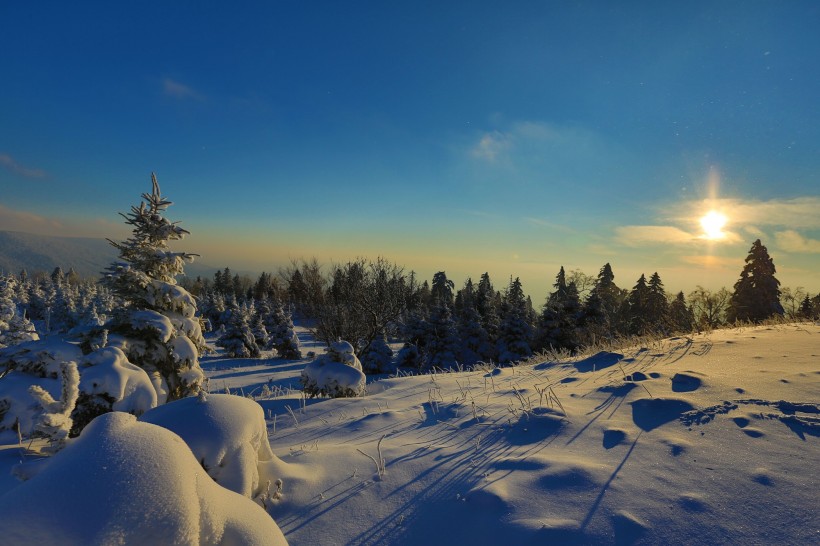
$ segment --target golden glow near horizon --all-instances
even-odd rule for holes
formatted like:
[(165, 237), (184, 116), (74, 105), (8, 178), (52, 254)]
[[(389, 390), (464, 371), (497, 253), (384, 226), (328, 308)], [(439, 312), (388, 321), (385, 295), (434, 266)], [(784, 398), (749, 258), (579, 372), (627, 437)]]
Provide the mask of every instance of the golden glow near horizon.
[(711, 240), (716, 240), (724, 238), (727, 234), (723, 231), (723, 227), (728, 223), (728, 218), (723, 214), (715, 210), (711, 210), (699, 220), (704, 232), (704, 238)]

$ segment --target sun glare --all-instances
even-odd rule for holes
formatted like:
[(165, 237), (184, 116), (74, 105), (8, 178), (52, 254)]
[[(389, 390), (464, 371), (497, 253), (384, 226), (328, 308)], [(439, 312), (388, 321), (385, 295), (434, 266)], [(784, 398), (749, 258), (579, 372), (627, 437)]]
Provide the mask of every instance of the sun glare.
[(712, 210), (699, 220), (704, 231), (704, 237), (707, 239), (714, 240), (723, 238), (726, 234), (722, 231), (728, 220), (726, 216), (719, 212)]

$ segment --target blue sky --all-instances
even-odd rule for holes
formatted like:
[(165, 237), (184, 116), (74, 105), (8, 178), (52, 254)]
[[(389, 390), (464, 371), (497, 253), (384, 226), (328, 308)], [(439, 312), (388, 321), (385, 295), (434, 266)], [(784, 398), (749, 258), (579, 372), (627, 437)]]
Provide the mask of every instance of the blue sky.
[[(0, 228), (51, 234), (115, 237), (126, 234), (118, 216), (150, 188), (150, 171), (155, 171), (165, 194), (175, 202), (168, 214), (193, 233), (183, 246), (214, 266), (261, 271), (312, 255), (325, 262), (380, 254), (428, 277), (442, 269), (458, 282), (488, 270), (499, 286), (514, 274), (539, 303), (560, 266), (595, 274), (604, 262), (612, 263), (618, 285), (631, 287), (642, 272), (659, 271), (669, 291), (733, 285), (753, 240), (760, 237), (773, 255), (783, 285), (820, 289), (820, 143), (820, 5), (815, 2), (376, 2), (286, 2), (244, 2), (241, 7), (197, 2), (82, 2), (5, 3), (0, 9), (0, 189)], [(712, 209), (723, 211), (728, 221), (720, 239), (705, 239), (698, 219)]]

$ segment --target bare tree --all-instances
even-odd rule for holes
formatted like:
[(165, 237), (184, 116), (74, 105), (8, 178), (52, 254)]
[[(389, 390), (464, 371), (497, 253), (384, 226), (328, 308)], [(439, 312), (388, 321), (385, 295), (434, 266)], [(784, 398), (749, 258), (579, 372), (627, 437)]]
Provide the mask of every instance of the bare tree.
[(698, 328), (714, 328), (723, 324), (725, 319), (725, 314), (732, 294), (724, 287), (717, 291), (713, 292), (699, 285), (688, 296), (689, 305), (693, 312)]

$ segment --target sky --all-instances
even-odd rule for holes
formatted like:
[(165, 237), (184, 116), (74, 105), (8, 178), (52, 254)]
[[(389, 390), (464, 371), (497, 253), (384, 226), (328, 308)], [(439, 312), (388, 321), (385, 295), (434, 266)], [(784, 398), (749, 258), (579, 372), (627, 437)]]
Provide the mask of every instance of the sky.
[[(560, 266), (596, 275), (603, 264), (611, 262), (617, 285), (630, 289), (642, 273), (659, 272), (668, 291), (733, 287), (753, 241), (760, 237), (774, 259), (782, 286), (820, 289), (820, 3), (765, 1), (709, 2), (246, 2), (236, 5), (206, 2), (4, 2), (0, 11), (0, 229), (46, 234), (122, 238), (128, 234), (120, 216), (150, 188), (150, 174), (155, 171), (164, 195), (174, 202), (167, 215), (191, 232), (182, 249), (200, 254), (202, 264), (256, 272), (270, 271), (304, 257), (327, 263), (380, 255), (428, 278), (443, 269), (457, 285), (488, 270), (498, 289), (515, 275), (536, 303), (544, 299)], [(700, 220), (712, 210), (723, 218), (707, 230)]]

